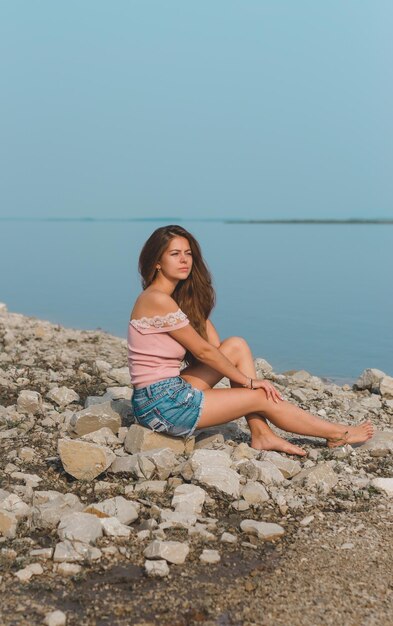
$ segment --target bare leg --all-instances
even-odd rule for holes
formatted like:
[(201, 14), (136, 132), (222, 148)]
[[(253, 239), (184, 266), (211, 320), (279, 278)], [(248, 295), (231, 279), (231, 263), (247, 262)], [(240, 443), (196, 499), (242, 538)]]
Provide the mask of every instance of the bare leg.
[(345, 436), (347, 443), (358, 443), (363, 442), (373, 436), (373, 425), (368, 421), (358, 426), (348, 426), (344, 424), (337, 424), (328, 422), (310, 414), (289, 402), (283, 401), (276, 403), (272, 400), (266, 398), (265, 392), (261, 389), (254, 390), (242, 389), (212, 389), (205, 391), (205, 401), (201, 417), (198, 423), (198, 428), (203, 428), (229, 422), (245, 414), (262, 412), (271, 422), (281, 429), (298, 434), (326, 438), (328, 442), (332, 442)]
[[(249, 427), (251, 432), (251, 447), (263, 450), (273, 450), (303, 456), (307, 453), (298, 446), (292, 444), (273, 432), (266, 422), (266, 419), (262, 413), (255, 412), (245, 415)], [(246, 375), (254, 379), (256, 378), (256, 372), (253, 357), (250, 349), (246, 341), (239, 337), (231, 337), (228, 343), (228, 347), (223, 346), (223, 351), (230, 360), (235, 363), (236, 367)], [(231, 387), (236, 388), (243, 388), (237, 383), (230, 381)]]
[[(303, 456), (307, 453), (301, 448), (290, 443), (273, 432), (267, 423), (265, 418), (261, 413), (256, 412), (245, 415), (251, 434), (251, 446), (258, 449), (265, 450), (272, 450)], [(230, 337), (222, 342), (219, 348), (231, 362), (235, 364), (244, 374), (252, 378), (256, 378), (256, 373), (253, 359), (251, 351), (246, 341), (239, 337)], [(221, 380), (222, 376), (219, 372), (202, 363), (199, 363), (195, 366), (186, 368), (181, 373), (182, 377), (195, 387), (204, 391), (210, 389)], [(237, 384), (230, 381), (231, 387), (241, 387)]]

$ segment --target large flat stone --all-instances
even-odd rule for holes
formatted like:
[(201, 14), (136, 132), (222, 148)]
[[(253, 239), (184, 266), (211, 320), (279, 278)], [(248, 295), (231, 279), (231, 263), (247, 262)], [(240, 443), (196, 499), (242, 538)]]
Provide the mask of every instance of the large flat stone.
[(255, 459), (241, 462), (237, 465), (238, 472), (251, 480), (257, 480), (262, 482), (267, 485), (279, 485), (285, 480), (284, 476), (277, 466), (270, 461), (259, 461)]
[(84, 507), (77, 496), (70, 493), (64, 494), (54, 491), (43, 491), (39, 492), (35, 492), (33, 496), (33, 523), (36, 528), (55, 528), (59, 522), (61, 518), (70, 513), (75, 512), (81, 512)]
[(170, 475), (176, 465), (176, 457), (175, 453), (172, 449), (168, 448), (160, 448), (143, 452), (140, 456), (146, 458), (155, 465), (157, 477), (161, 480), (166, 480)]
[(244, 533), (258, 536), (259, 539), (266, 540), (272, 540), (282, 536), (285, 532), (284, 528), (278, 524), (246, 519), (241, 522), (240, 527)]
[(138, 518), (139, 508), (139, 503), (133, 502), (130, 501), (121, 496), (117, 496), (105, 500), (98, 503), (94, 503), (88, 506), (86, 510), (90, 509), (99, 511), (110, 517), (115, 517), (123, 524), (129, 525)]
[(326, 494), (338, 483), (338, 477), (332, 468), (328, 463), (320, 463), (313, 467), (304, 469), (292, 479), (292, 483), (297, 484), (303, 484), (308, 487), (311, 488), (315, 487)]
[(66, 515), (62, 518), (58, 527), (58, 534), (61, 540), (77, 541), (84, 543), (93, 543), (104, 534), (100, 520), (96, 516), (85, 513), (78, 512)]
[(265, 461), (269, 461), (278, 468), (285, 478), (291, 478), (297, 474), (301, 471), (302, 467), (299, 461), (293, 460), (288, 458), (283, 455), (273, 451), (267, 451), (262, 453), (261, 459)]
[(115, 435), (117, 433), (121, 425), (121, 416), (113, 410), (111, 402), (104, 402), (106, 403), (95, 404), (74, 414), (69, 423), (69, 432), (79, 436), (99, 430), (105, 427), (110, 428)]
[(194, 473), (194, 480), (205, 485), (215, 488), (218, 491), (234, 497), (234, 498), (238, 498), (240, 494), (240, 478), (236, 471), (226, 467), (218, 466), (200, 466)]
[(189, 484), (182, 484), (175, 488), (171, 504), (177, 512), (190, 512), (196, 514), (200, 514), (207, 494), (205, 490), (195, 485)]
[(115, 473), (126, 473), (137, 479), (143, 478), (150, 479), (156, 469), (155, 464), (146, 457), (144, 457), (140, 454), (134, 454), (132, 455), (128, 455), (117, 457), (110, 466), (109, 471)]
[(64, 386), (60, 387), (54, 387), (48, 392), (46, 397), (54, 402), (61, 407), (63, 407), (74, 402), (78, 402), (80, 398), (78, 394), (73, 390)]
[(99, 560), (102, 554), (99, 549), (86, 543), (75, 541), (66, 540), (56, 544), (53, 558), (54, 562), (67, 562), (90, 561)]
[(393, 497), (393, 478), (376, 478), (371, 481), (372, 486), (376, 488), (377, 490), (381, 491), (386, 495), (390, 497)]
[(193, 437), (186, 440), (182, 438), (170, 436), (158, 433), (150, 429), (141, 426), (137, 424), (133, 424), (129, 429), (124, 442), (124, 448), (128, 453), (133, 454), (160, 448), (169, 448), (177, 454), (182, 454), (185, 452), (191, 452), (194, 447), (195, 440)]
[(109, 448), (92, 443), (65, 438), (58, 441), (58, 451), (64, 468), (66, 472), (78, 479), (88, 480), (92, 480), (108, 468), (115, 459), (115, 455)]
[(176, 541), (163, 541), (155, 540), (144, 550), (144, 556), (149, 559), (163, 559), (169, 563), (180, 564), (184, 563), (189, 552), (189, 548), (188, 544), (183, 543)]
[(269, 500), (269, 495), (266, 490), (264, 486), (257, 482), (252, 481), (248, 481), (246, 485), (244, 485), (241, 491), (241, 495), (244, 500), (249, 504), (258, 505)]

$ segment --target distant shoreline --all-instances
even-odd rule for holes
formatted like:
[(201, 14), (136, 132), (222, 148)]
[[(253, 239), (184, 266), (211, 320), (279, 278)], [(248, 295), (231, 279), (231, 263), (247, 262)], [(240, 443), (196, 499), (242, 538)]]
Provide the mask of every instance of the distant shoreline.
[(258, 219), (216, 218), (195, 218), (191, 217), (185, 218), (169, 216), (148, 218), (138, 217), (101, 218), (87, 217), (48, 217), (36, 218), (0, 217), (0, 222), (80, 222), (84, 223), (111, 222), (160, 222), (171, 223), (194, 222), (204, 222), (228, 224), (254, 224), (277, 225), (393, 225), (393, 218), (348, 218), (340, 219), (336, 218), (316, 219), (310, 218), (288, 219)]

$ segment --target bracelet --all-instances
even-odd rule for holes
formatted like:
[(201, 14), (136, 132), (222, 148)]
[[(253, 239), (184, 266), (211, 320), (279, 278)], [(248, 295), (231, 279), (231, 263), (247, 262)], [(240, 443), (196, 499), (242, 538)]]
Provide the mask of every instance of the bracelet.
[(251, 390), (254, 390), (253, 384), (253, 380), (250, 376), (249, 380), (250, 382), (249, 381), (249, 386), (246, 384), (245, 384), (242, 386)]

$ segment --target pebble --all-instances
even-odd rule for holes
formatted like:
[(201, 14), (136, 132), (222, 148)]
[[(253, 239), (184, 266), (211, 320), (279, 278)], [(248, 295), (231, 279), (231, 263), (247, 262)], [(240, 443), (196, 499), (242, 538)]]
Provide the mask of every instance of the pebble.
[(169, 575), (170, 571), (166, 560), (146, 560), (144, 566), (146, 574), (150, 577), (165, 577)]
[(217, 563), (221, 560), (221, 556), (217, 550), (204, 549), (199, 558), (200, 561), (204, 563), (213, 564)]
[(67, 621), (66, 614), (59, 610), (56, 610), (49, 613), (45, 616), (44, 623), (47, 626), (65, 626)]

